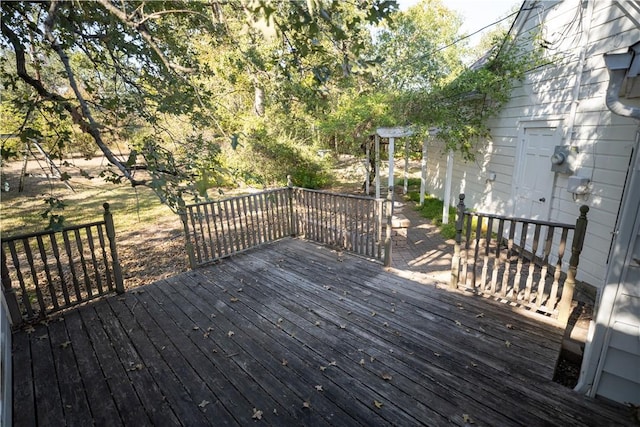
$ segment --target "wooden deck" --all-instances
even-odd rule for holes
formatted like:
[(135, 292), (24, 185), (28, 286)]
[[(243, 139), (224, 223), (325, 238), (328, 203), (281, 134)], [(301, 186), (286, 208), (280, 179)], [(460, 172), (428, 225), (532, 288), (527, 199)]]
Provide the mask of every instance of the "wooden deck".
[(214, 266), (181, 274), (129, 292), (85, 304), (33, 329), (14, 333), (14, 425), (133, 425), (284, 425), (466, 425), (618, 425), (631, 424), (624, 409), (578, 395), (551, 380), (563, 332), (552, 325), (524, 316), (510, 307), (479, 297), (467, 296), (407, 279), (398, 271), (384, 272), (379, 264), (292, 238), (230, 258)]

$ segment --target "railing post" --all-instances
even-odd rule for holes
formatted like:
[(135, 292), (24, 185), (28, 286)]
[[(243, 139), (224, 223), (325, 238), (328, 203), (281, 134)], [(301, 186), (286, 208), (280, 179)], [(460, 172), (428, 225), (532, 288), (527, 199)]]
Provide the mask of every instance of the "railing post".
[(297, 219), (295, 213), (293, 202), (293, 185), (291, 175), (287, 175), (288, 200), (289, 204), (289, 233), (291, 237), (295, 237), (297, 234)]
[(558, 320), (563, 324), (567, 324), (568, 320), (570, 316), (571, 308), (576, 281), (575, 280), (580, 254), (582, 250), (588, 222), (587, 218), (587, 214), (589, 210), (589, 206), (583, 205), (580, 208), (580, 215), (577, 219), (573, 238), (571, 256), (567, 273), (566, 279), (563, 286), (561, 299), (558, 305)]
[(195, 255), (193, 245), (191, 240), (189, 228), (188, 223), (188, 219), (186, 209), (183, 205), (179, 211), (179, 215), (183, 224), (184, 233), (185, 237), (185, 248), (188, 256), (189, 264), (191, 269), (195, 269), (196, 267)]
[(113, 265), (113, 269), (116, 292), (120, 294), (124, 292), (123, 276), (121, 266), (119, 262), (116, 245), (115, 233), (115, 229), (112, 214), (109, 209), (109, 203), (103, 203), (104, 213), (104, 218), (106, 231), (109, 242), (111, 256)]
[(459, 196), (459, 202), (457, 206), (455, 228), (456, 232), (454, 249), (454, 253), (452, 259), (451, 275), (450, 288), (457, 289), (459, 283), (460, 267), (460, 252), (461, 240), (464, 218), (466, 208), (464, 203), (465, 195), (466, 194), (462, 193)]
[(22, 321), (22, 317), (18, 303), (17, 297), (15, 291), (12, 287), (7, 262), (5, 251), (0, 247), (1, 265), (1, 282), (4, 295), (12, 325), (15, 326), (19, 325)]
[(384, 265), (386, 267), (391, 267), (392, 261), (392, 241), (391, 237), (392, 229), (393, 202), (394, 190), (394, 186), (389, 186), (386, 201), (386, 215), (387, 219), (386, 232), (385, 242)]

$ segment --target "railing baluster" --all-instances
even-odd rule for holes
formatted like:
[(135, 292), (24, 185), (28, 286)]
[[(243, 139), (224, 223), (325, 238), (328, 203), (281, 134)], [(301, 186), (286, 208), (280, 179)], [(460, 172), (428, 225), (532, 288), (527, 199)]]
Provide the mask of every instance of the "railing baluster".
[(82, 297), (73, 259), (74, 258), (68, 234), (65, 230), (62, 233), (63, 237), (64, 245), (67, 258), (71, 273), (73, 286), (74, 286), (75, 294), (76, 299), (75, 302), (80, 302), (83, 300)]
[(91, 288), (91, 281), (88, 272), (84, 255), (84, 249), (82, 244), (82, 240), (80, 235), (79, 228), (74, 231), (76, 246), (79, 256), (80, 263), (83, 275), (83, 280), (85, 287), (85, 291), (87, 295), (87, 298), (91, 298), (93, 296), (93, 292)]
[[(99, 244), (102, 257), (102, 262), (104, 266), (105, 270), (105, 274), (107, 285), (109, 291), (115, 291), (113, 280), (112, 282), (111, 270), (109, 266), (109, 262), (107, 256), (105, 241), (104, 236), (104, 231), (102, 225), (98, 223), (97, 227), (97, 231)], [(64, 286), (64, 280), (62, 280), (62, 286), (63, 294), (68, 305), (68, 296), (66, 292), (66, 286)], [(58, 249), (54, 247), (54, 253)]]
[(6, 255), (6, 251), (3, 245), (0, 243), (1, 273), (1, 281), (4, 295), (10, 317), (13, 324), (15, 326), (19, 325), (22, 321), (22, 314), (21, 314), (17, 297), (15, 290), (12, 285)]
[(27, 260), (31, 274), (35, 289), (36, 295), (40, 309), (40, 316), (43, 317), (46, 312), (46, 307), (38, 279), (38, 275), (37, 274), (33, 256), (31, 249), (30, 243), (28, 238), (23, 238), (22, 241), (24, 250)]
[(520, 283), (523, 264), (527, 235), (529, 224), (528, 222), (522, 222), (521, 234), (520, 239), (520, 245), (518, 255), (518, 261), (514, 278), (513, 291), (513, 297), (514, 301), (518, 301), (520, 292)]
[(38, 235), (36, 238), (41, 260), (42, 260), (44, 270), (47, 281), (47, 286), (54, 309), (59, 309), (58, 299), (56, 294), (51, 272), (49, 268), (46, 250), (43, 243), (42, 236)]
[(66, 305), (70, 305), (71, 303), (67, 284), (64, 273), (57, 241), (54, 233), (50, 234), (50, 238), (52, 249), (53, 254), (56, 260), (56, 264), (60, 280), (60, 284), (62, 291), (63, 296)]
[(558, 257), (555, 268), (554, 273), (554, 277), (549, 299), (549, 310), (551, 311), (555, 310), (558, 299), (558, 293), (562, 267), (562, 260), (564, 255), (568, 233), (568, 229), (563, 227), (559, 244), (558, 253)]
[(538, 248), (538, 244), (540, 235), (540, 224), (536, 224), (534, 231), (534, 236), (532, 244), (530, 261), (526, 283), (525, 287), (524, 300), (527, 304), (531, 303), (531, 295), (533, 280), (535, 272), (535, 264), (536, 256)]
[(547, 296), (546, 288), (549, 258), (551, 250), (555, 227), (551, 226), (547, 226), (547, 231), (543, 253), (542, 266), (540, 275), (540, 279), (537, 287), (538, 291), (538, 294), (535, 300), (534, 306), (534, 310), (538, 310), (545, 303), (545, 299)]
[(22, 272), (19, 260), (14, 241), (12, 239), (8, 244), (10, 251), (12, 260), (20, 286), (22, 294), (22, 301), (25, 308), (28, 319), (33, 317), (33, 310), (30, 299)]
[(93, 268), (95, 281), (98, 295), (102, 295), (103, 293), (102, 279), (99, 270), (98, 263), (95, 252), (95, 246), (93, 238), (93, 234), (91, 231), (91, 227), (85, 227), (85, 230), (90, 253), (91, 257), (91, 261)]
[(508, 294), (512, 292), (509, 288), (510, 279), (511, 273), (511, 259), (513, 251), (513, 247), (515, 235), (515, 231), (516, 225), (514, 220), (509, 220), (509, 233), (507, 245), (506, 257), (505, 266), (502, 278), (501, 295), (506, 298)]
[(502, 264), (502, 250), (502, 243), (504, 228), (504, 219), (499, 219), (498, 232), (497, 231), (496, 248), (494, 262), (491, 281), (491, 286), (490, 290), (491, 294), (495, 294), (497, 291), (497, 282), (500, 268)]
[(488, 220), (485, 242), (485, 251), (482, 269), (481, 280), (480, 287), (482, 291), (486, 291), (488, 269), (490, 260), (490, 248), (492, 237), (493, 218), (491, 216)]

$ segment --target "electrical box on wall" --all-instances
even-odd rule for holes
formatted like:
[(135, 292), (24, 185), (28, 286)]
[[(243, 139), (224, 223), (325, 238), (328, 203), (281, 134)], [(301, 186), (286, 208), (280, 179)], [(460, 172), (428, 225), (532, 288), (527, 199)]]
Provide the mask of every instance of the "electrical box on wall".
[(583, 195), (589, 193), (589, 184), (590, 180), (588, 178), (577, 176), (568, 176), (567, 191), (576, 195)]
[(564, 145), (555, 146), (554, 153), (551, 157), (551, 170), (554, 172), (566, 174), (571, 174), (574, 169), (575, 155), (577, 151), (577, 148)]

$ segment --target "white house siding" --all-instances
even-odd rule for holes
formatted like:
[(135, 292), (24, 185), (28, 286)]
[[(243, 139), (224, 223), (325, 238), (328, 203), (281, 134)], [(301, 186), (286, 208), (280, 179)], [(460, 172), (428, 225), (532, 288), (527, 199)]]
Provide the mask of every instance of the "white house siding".
[[(492, 137), (477, 154), (475, 162), (464, 162), (456, 152), (453, 179), (452, 194), (465, 192), (467, 206), (481, 211), (509, 215), (514, 213), (513, 182), (517, 172), (518, 146), (523, 126), (532, 121), (546, 121), (560, 126), (562, 138), (558, 145), (570, 145), (578, 148), (578, 169), (574, 174), (591, 179), (589, 196), (575, 197), (566, 190), (568, 175), (555, 174), (548, 220), (573, 223), (579, 213), (579, 205), (586, 204), (590, 207), (588, 233), (580, 263), (578, 279), (599, 287), (603, 285), (606, 265), (636, 131), (639, 127), (633, 120), (612, 114), (604, 104), (608, 78), (602, 54), (618, 48), (624, 49), (640, 40), (638, 2), (613, 2), (600, 0), (589, 5), (577, 0), (526, 2), (524, 8), (537, 7), (528, 14), (524, 10), (513, 28), (520, 29), (517, 40), (525, 46), (530, 45), (526, 35), (531, 30), (542, 30), (543, 37), (551, 47), (547, 54), (557, 59), (557, 63), (528, 73), (525, 80), (514, 87), (510, 100), (497, 117), (488, 122)], [(446, 169), (446, 154), (437, 141), (430, 144), (428, 163), (427, 192), (442, 198)], [(496, 172), (496, 179), (492, 183), (486, 180), (488, 172)], [(576, 86), (579, 82), (578, 102), (573, 106)], [(586, 47), (584, 66), (580, 62), (581, 52)], [(587, 7), (592, 7), (590, 22)], [(457, 204), (457, 198), (452, 197), (451, 204)], [(575, 112), (572, 120), (572, 105)]]

